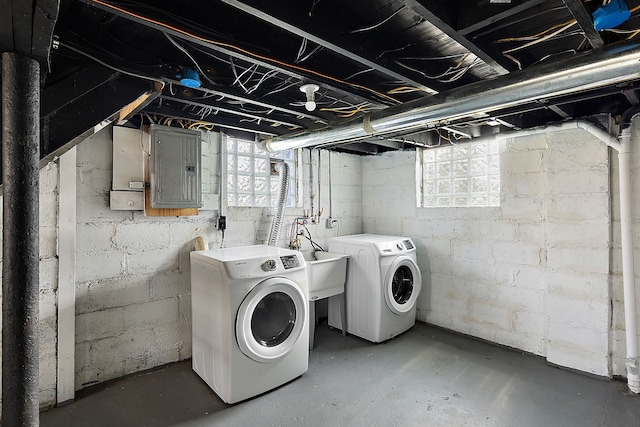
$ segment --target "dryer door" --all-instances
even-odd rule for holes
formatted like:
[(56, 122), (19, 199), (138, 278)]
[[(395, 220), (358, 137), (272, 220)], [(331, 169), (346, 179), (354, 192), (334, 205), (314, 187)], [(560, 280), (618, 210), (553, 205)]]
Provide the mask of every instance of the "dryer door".
[(290, 279), (281, 277), (274, 277), (263, 281), (253, 288), (247, 295), (239, 307), (236, 322), (236, 336), (239, 347), (245, 355), (258, 362), (267, 363), (275, 361), (284, 357), (293, 349), (300, 337), (306, 323), (308, 304), (300, 286)]
[(390, 265), (385, 278), (384, 287), (385, 300), (390, 310), (396, 314), (402, 314), (411, 310), (415, 304), (421, 289), (421, 273), (416, 263), (409, 257), (402, 255), (397, 257)]

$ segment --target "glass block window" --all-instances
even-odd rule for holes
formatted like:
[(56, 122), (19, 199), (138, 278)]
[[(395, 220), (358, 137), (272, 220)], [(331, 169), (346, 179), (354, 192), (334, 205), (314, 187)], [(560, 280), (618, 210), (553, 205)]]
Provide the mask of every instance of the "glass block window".
[(276, 153), (271, 153), (261, 148), (258, 143), (225, 135), (223, 140), (225, 145), (226, 161), (227, 196), (228, 206), (263, 207), (276, 207), (280, 189), (279, 184), (280, 178), (278, 174), (273, 173), (273, 168), (276, 162), (283, 161), (289, 165), (289, 186), (286, 206), (290, 207), (295, 206), (295, 179), (296, 175), (294, 150), (288, 150)]
[(500, 205), (500, 179), (499, 156), (499, 143), (494, 140), (489, 142), (461, 144), (437, 148), (423, 149), (418, 159), (422, 164), (418, 168), (422, 173), (418, 194), (418, 206), (427, 207), (487, 207)]

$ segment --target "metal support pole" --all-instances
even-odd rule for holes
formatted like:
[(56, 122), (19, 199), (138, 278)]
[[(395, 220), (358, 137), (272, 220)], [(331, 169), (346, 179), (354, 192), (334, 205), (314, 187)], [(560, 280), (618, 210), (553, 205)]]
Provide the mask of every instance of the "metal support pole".
[(21, 426), (39, 426), (39, 355), (38, 326), (39, 304), (39, 164), (40, 66), (36, 60), (16, 53), (2, 53), (2, 115), (3, 213), (2, 324), (2, 425), (6, 427)]

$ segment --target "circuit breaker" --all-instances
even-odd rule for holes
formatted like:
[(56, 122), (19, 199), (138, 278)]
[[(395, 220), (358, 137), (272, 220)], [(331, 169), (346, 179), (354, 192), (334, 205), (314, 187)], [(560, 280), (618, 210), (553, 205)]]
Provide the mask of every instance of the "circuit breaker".
[(200, 132), (186, 129), (156, 125), (150, 125), (150, 132), (151, 144), (150, 149), (150, 195), (152, 208), (198, 208), (202, 207), (201, 172), (201, 149)]

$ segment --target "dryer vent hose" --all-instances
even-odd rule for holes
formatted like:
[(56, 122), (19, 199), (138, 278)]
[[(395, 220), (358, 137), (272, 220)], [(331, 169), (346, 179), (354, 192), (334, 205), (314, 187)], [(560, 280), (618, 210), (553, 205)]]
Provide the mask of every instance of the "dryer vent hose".
[(276, 209), (275, 215), (272, 221), (268, 241), (268, 246), (277, 246), (280, 238), (284, 217), (285, 206), (288, 194), (289, 174), (289, 168), (287, 162), (280, 162), (275, 166), (280, 176), (280, 188), (279, 197)]

